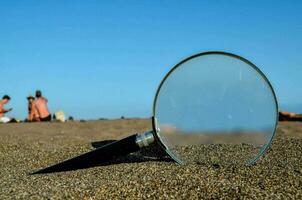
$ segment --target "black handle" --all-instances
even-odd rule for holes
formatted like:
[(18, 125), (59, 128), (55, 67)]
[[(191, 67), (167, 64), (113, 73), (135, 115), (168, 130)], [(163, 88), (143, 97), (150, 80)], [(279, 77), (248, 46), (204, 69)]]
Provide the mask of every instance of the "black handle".
[(49, 173), (67, 171), (80, 169), (87, 168), (99, 165), (104, 162), (108, 161), (115, 157), (129, 154), (130, 153), (138, 151), (140, 149), (138, 145), (136, 144), (136, 140), (137, 134), (133, 135), (123, 139), (106, 145), (89, 152), (73, 158), (66, 160), (62, 162), (46, 168), (37, 171), (31, 174), (36, 174)]

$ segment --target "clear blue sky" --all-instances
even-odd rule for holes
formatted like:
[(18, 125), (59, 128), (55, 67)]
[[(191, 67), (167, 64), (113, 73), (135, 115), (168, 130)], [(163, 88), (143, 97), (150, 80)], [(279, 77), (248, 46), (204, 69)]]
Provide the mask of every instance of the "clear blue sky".
[(276, 91), (281, 108), (302, 113), (302, 1), (262, 1), (258, 0), (250, 1), (237, 0), (181, 1), (170, 0), (149, 1), (102, 1), (96, 0), (78, 1), (74, 0), (66, 1), (53, 0), (33, 1), (1, 0), (0, 5), (0, 70), (1, 74), (0, 95), (7, 93), (13, 98), (9, 106), (14, 107), (14, 111), (10, 115), (23, 119), (26, 115), (26, 95), (33, 94), (36, 89), (41, 89), (49, 100), (49, 106), (52, 112), (62, 109), (69, 115), (79, 118), (119, 117), (123, 115), (129, 117), (146, 117), (151, 116), (152, 105), (154, 94), (161, 79), (170, 68), (184, 58), (199, 52), (211, 50), (221, 50), (238, 54), (254, 62), (270, 79)]

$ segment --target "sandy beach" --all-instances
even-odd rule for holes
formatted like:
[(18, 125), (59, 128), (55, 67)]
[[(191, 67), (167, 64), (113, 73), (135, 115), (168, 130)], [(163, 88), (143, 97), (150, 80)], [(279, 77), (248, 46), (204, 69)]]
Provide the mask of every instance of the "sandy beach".
[(281, 122), (278, 127), (277, 134), (272, 146), (268, 152), (255, 166), (249, 167), (236, 165), (231, 163), (222, 165), (209, 162), (199, 162), (181, 166), (167, 160), (156, 158), (154, 151), (147, 156), (145, 151), (121, 158), (112, 163), (87, 169), (50, 174), (34, 175), (29, 175), (29, 173), (87, 151), (94, 149), (95, 142), (104, 142), (119, 139), (135, 133), (140, 133), (151, 129), (151, 121), (143, 119), (126, 119), (122, 120), (108, 120), (59, 123), (34, 123), (0, 124), (0, 199), (144, 199), (256, 199), (302, 199), (302, 122)]

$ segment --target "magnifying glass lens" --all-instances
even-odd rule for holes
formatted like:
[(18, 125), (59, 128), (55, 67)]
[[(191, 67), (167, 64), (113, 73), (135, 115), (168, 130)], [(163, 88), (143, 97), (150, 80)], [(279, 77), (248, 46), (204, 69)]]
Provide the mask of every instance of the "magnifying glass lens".
[(194, 56), (182, 62), (174, 68), (166, 77), (163, 81), (159, 89), (155, 100), (154, 115), (157, 118), (158, 136), (162, 143), (166, 145), (170, 154), (178, 158), (185, 163), (218, 164), (254, 164), (265, 151), (269, 145), (274, 135), (277, 122), (277, 102), (272, 87), (266, 78), (257, 67), (248, 61), (242, 58), (231, 54), (221, 53), (210, 53)]

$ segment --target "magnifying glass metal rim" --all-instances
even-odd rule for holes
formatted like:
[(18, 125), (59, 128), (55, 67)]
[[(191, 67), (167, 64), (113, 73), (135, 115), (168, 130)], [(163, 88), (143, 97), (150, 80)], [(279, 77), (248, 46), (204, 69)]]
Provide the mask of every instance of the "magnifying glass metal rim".
[(257, 153), (256, 157), (246, 164), (249, 166), (255, 164), (261, 157), (267, 151), (271, 145), (276, 133), (278, 122), (278, 114), (279, 116), (278, 109), (278, 101), (274, 90), (270, 82), (263, 72), (254, 64), (248, 60), (242, 57), (235, 54), (221, 51), (206, 51), (208, 52), (204, 52), (193, 55), (183, 60), (174, 66), (165, 76), (160, 83), (160, 84), (156, 92), (155, 97), (153, 103), (153, 116), (152, 121), (154, 133), (154, 137), (159, 141), (159, 143), (165, 150), (168, 155), (179, 164), (184, 164), (184, 161), (183, 161), (171, 151), (169, 147), (165, 145), (164, 141), (162, 141), (159, 131), (159, 130), (156, 117), (156, 107), (158, 98), (163, 85), (172, 73), (181, 66), (188, 61), (193, 59), (197, 57), (211, 55), (220, 55), (227, 56), (238, 59), (242, 61), (252, 67), (264, 80), (268, 85), (273, 95), (273, 97), (275, 102), (276, 118), (275, 123), (274, 130), (268, 143), (262, 147), (258, 154)]

